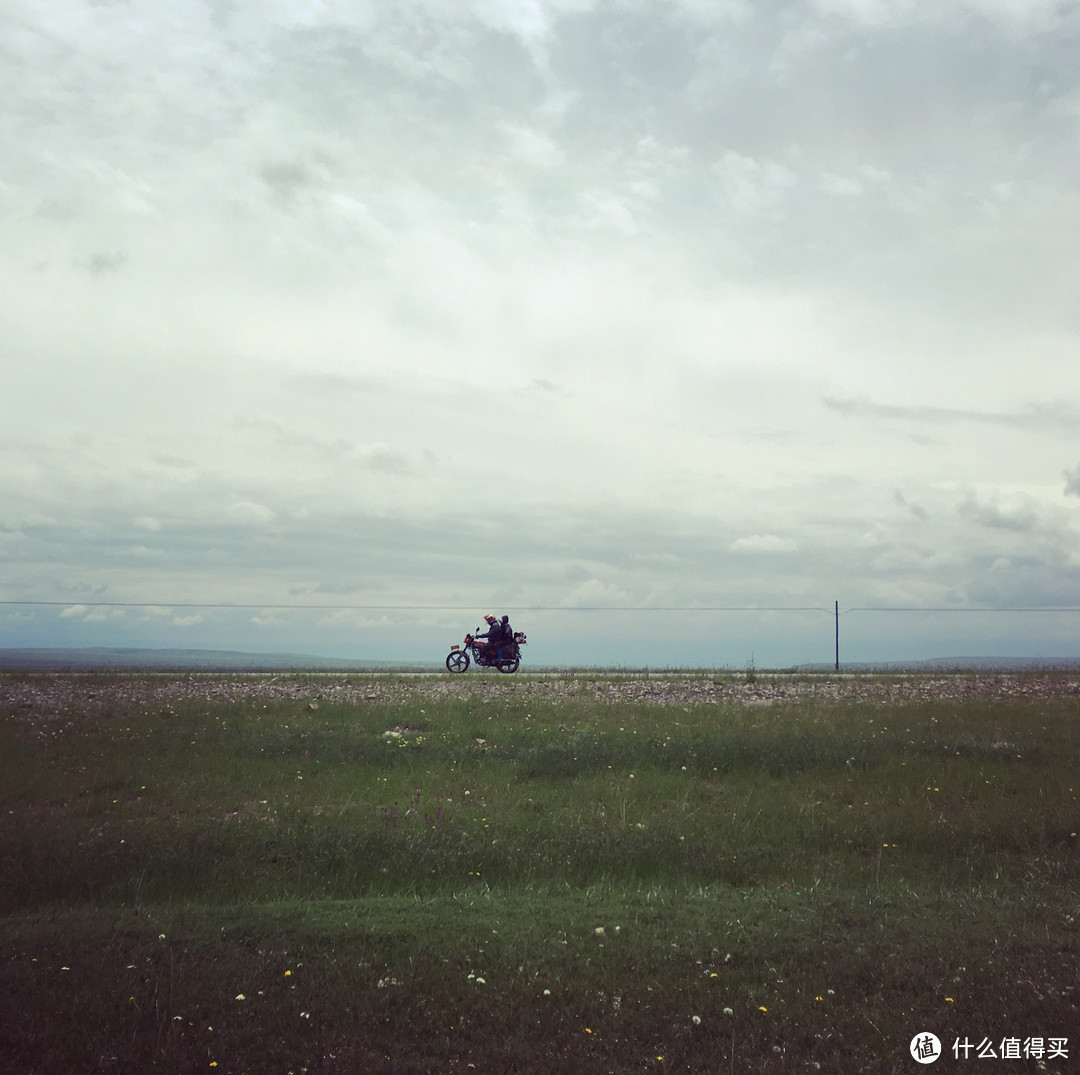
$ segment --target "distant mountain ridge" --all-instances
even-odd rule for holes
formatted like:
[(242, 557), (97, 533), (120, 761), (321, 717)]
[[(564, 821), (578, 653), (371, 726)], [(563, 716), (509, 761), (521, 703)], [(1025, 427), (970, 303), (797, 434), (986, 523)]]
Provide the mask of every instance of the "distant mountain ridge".
[(0, 648), (0, 671), (101, 671), (124, 670), (160, 671), (357, 671), (417, 670), (441, 667), (433, 662), (417, 662), (331, 658), (300, 654), (256, 653), (222, 650), (98, 647), (90, 648)]
[[(955, 671), (964, 670), (981, 671), (996, 671), (1067, 670), (1080, 669), (1080, 658), (1074, 657), (1044, 658), (1016, 657), (950, 657), (891, 662), (886, 661), (870, 662), (841, 662), (840, 671)], [(828, 671), (834, 669), (834, 663), (800, 665), (795, 667), (795, 671)]]

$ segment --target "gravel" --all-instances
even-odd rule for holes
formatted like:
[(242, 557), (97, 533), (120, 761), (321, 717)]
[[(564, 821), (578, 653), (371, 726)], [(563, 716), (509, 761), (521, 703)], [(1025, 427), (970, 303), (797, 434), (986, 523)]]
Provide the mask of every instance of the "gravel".
[(1080, 696), (1080, 678), (1074, 673), (979, 673), (937, 674), (758, 674), (596, 673), (490, 675), (311, 673), (300, 674), (256, 673), (91, 675), (81, 674), (0, 675), (0, 708), (42, 735), (59, 734), (78, 713), (121, 713), (130, 709), (189, 702), (297, 702), (313, 710), (324, 704), (403, 706), (449, 700), (495, 702), (500, 700), (593, 702), (607, 704), (766, 706), (798, 701), (832, 704), (909, 705), (933, 701), (961, 701)]

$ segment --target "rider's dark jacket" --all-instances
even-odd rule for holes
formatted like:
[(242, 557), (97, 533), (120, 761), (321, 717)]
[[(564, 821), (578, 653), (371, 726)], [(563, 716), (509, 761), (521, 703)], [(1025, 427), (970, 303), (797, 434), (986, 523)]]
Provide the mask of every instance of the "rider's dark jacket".
[(507, 630), (507, 625), (497, 621), (491, 625), (486, 635), (489, 653), (495, 653), (500, 650), (512, 640), (512, 636)]

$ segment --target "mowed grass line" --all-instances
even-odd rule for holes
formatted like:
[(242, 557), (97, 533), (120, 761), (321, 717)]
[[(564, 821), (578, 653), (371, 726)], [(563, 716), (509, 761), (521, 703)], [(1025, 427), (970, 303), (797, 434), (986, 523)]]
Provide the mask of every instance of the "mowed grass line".
[(0, 1007), (0, 1059), (23, 1070), (420, 1071), (475, 1069), (497, 1071), (910, 1071), (907, 1042), (924, 1028), (948, 1036), (1067, 1036), (1077, 1017), (1077, 706), (1075, 696), (899, 706), (666, 706), (532, 699), (443, 701), (337, 706), (259, 701), (159, 704), (151, 689), (120, 708), (4, 714), (0, 829), (5, 987)]

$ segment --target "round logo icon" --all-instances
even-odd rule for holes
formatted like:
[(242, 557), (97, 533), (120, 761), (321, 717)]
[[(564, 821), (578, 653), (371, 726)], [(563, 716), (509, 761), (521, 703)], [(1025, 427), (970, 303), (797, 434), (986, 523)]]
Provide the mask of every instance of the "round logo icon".
[(929, 1064), (935, 1062), (941, 1055), (941, 1043), (937, 1036), (929, 1032), (920, 1032), (911, 1039), (910, 1050), (912, 1058), (921, 1064)]

